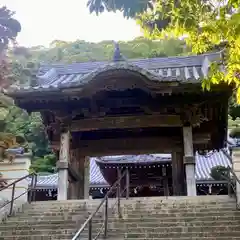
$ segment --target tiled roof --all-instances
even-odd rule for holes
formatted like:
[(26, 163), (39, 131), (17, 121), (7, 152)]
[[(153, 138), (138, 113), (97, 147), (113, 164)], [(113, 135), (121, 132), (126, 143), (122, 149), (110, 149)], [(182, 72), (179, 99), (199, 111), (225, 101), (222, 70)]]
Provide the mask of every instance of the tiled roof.
[[(95, 160), (94, 159), (90, 159), (90, 185), (108, 185), (100, 171), (99, 167), (97, 165)], [(57, 173), (53, 174), (44, 176), (38, 176), (37, 181), (37, 186), (38, 188), (45, 187), (49, 187), (56, 188), (57, 186), (58, 178), (58, 174)], [(31, 184), (31, 180), (29, 178), (29, 184)]]
[(94, 158), (91, 158), (90, 161), (90, 184), (93, 185), (102, 185), (107, 184), (107, 183), (100, 171), (100, 170)]
[(209, 156), (204, 156), (197, 154), (196, 157), (196, 171), (195, 175), (197, 180), (207, 180), (211, 179), (210, 173), (212, 167), (220, 165), (223, 166), (228, 167), (226, 166), (231, 166), (231, 164), (230, 160), (226, 157), (222, 151), (218, 151), (220, 152), (214, 152), (209, 154)]
[(220, 60), (221, 56), (221, 51), (216, 53), (212, 53), (200, 55), (192, 56), (171, 57), (143, 59), (132, 59), (120, 62), (109, 62), (105, 61), (99, 62), (91, 62), (75, 63), (67, 65), (60, 64), (42, 65), (39, 70), (38, 76), (38, 85), (34, 87), (29, 87), (29, 86), (21, 88), (21, 91), (32, 91), (53, 90), (71, 87), (79, 87), (84, 85), (93, 79), (99, 74), (107, 71), (122, 70), (128, 70), (133, 72), (137, 72), (151, 80), (169, 82), (167, 81), (192, 82), (199, 82), (201, 78), (206, 76), (211, 62)]
[(159, 162), (170, 161), (171, 159), (171, 155), (169, 154), (143, 154), (141, 155), (124, 155), (112, 156), (108, 156), (97, 158), (96, 159), (97, 162), (112, 163), (122, 163), (120, 164), (129, 163), (135, 163), (142, 164), (151, 162), (151, 163), (155, 162)]
[[(207, 180), (211, 180), (210, 172), (212, 167), (220, 165), (226, 167), (231, 165), (229, 159), (225, 156), (223, 152), (215, 152), (211, 153), (207, 156), (203, 156), (198, 154), (196, 156), (196, 180), (199, 181)], [(109, 161), (109, 159), (114, 160), (114, 162), (121, 160), (123, 163), (122, 159), (126, 163), (132, 162), (137, 163), (135, 162), (142, 163), (148, 161), (148, 162), (171, 161), (171, 155), (167, 154), (155, 154), (157, 155), (151, 154), (153, 155), (147, 155), (129, 156), (129, 158), (122, 156), (125, 158), (117, 157), (106, 157), (108, 163), (113, 161)], [(91, 158), (90, 167), (90, 187), (99, 186), (106, 186), (108, 185), (100, 171), (99, 167), (97, 166), (95, 158)], [(38, 180), (37, 185), (39, 188), (44, 187), (50, 187), (52, 188), (57, 187), (57, 181), (58, 175), (56, 174), (45, 176), (38, 176)], [(30, 185), (30, 179), (29, 182)]]
[[(229, 160), (224, 154), (221, 150), (220, 152), (216, 152), (208, 153), (210, 154), (203, 156), (205, 155), (196, 154), (196, 179), (199, 180), (206, 180), (211, 179), (210, 173), (212, 167), (219, 165), (227, 167), (227, 166), (231, 165), (230, 161)], [(147, 155), (132, 155), (126, 156), (128, 155), (118, 156), (111, 156), (103, 157), (96, 160), (103, 162), (107, 164), (114, 163), (114, 164), (119, 163), (123, 164), (130, 163), (141, 163), (139, 164), (145, 163), (162, 162), (171, 161), (171, 155), (169, 154), (151, 154)]]

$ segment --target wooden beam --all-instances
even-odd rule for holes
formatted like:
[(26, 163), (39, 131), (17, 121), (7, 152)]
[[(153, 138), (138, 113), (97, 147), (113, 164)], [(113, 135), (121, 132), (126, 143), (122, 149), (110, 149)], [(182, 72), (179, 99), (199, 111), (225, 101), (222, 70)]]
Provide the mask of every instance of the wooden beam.
[(181, 119), (179, 115), (145, 115), (143, 116), (132, 116), (110, 117), (97, 118), (77, 120), (71, 122), (70, 128), (72, 132), (81, 131), (86, 131), (104, 129), (114, 129), (133, 128), (156, 127), (181, 127), (182, 123)]
[[(91, 148), (91, 144), (95, 144), (98, 142), (103, 142), (108, 143), (109, 141), (112, 142), (116, 141), (120, 143), (121, 146), (121, 144), (125, 145), (124, 141), (129, 141), (133, 140), (135, 142), (138, 138), (116, 139), (109, 139), (89, 140), (80, 140), (79, 139), (80, 143), (74, 143), (74, 146), (71, 147), (75, 148), (81, 145), (87, 144), (89, 148), (90, 146)], [(210, 140), (211, 142), (211, 138), (210, 134), (206, 133), (197, 133), (193, 134), (193, 143), (196, 144), (207, 144)], [(168, 137), (161, 136), (157, 137), (152, 137), (142, 138), (150, 141), (156, 141), (153, 139), (160, 139), (157, 141), (161, 142), (161, 141), (165, 142), (169, 140), (172, 141), (174, 140), (175, 144), (179, 144), (178, 145), (182, 144), (182, 141), (181, 136), (177, 137)], [(51, 145), (50, 143), (51, 148), (57, 151), (58, 149), (59, 151), (59, 145), (60, 145), (58, 141), (51, 141)], [(109, 147), (107, 145), (103, 147), (105, 148)], [(172, 147), (174, 150), (174, 145)], [(168, 152), (169, 153), (173, 152), (172, 151)], [(143, 148), (141, 147), (140, 147), (138, 148)]]
[(80, 150), (80, 154), (84, 156), (89, 156), (93, 157), (93, 156), (116, 155), (138, 154), (161, 153), (169, 153), (173, 149), (177, 150), (181, 149), (181, 142), (176, 141), (172, 138), (161, 137), (149, 138), (138, 138), (116, 139), (111, 139), (89, 140), (80, 140), (77, 146)]

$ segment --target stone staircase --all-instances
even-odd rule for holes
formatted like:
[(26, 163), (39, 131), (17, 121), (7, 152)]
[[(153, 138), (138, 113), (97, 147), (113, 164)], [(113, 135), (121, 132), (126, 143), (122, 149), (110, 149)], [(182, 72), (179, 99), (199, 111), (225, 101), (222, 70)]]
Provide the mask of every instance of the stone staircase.
[[(226, 196), (197, 196), (199, 197), (137, 198), (121, 201), (122, 213), (122, 218), (118, 219), (116, 213), (109, 213), (108, 236), (108, 240), (121, 240), (125, 239), (132, 240), (155, 240), (159, 239), (172, 240), (198, 240), (202, 239), (213, 240), (221, 240), (240, 239), (240, 211), (236, 210), (235, 200)], [(71, 239), (76, 231), (87, 218), (96, 208), (101, 200), (91, 200), (87, 201), (79, 200), (71, 200), (69, 201), (62, 201), (38, 202), (27, 205), (23, 208), (23, 212), (9, 218), (0, 225), (0, 240), (27, 240), (31, 239), (35, 240), (60, 239), (64, 240)], [(97, 230), (102, 227), (104, 207), (93, 219), (93, 239)], [(80, 237), (81, 240), (87, 240), (87, 228)], [(116, 200), (109, 200), (111, 205)]]

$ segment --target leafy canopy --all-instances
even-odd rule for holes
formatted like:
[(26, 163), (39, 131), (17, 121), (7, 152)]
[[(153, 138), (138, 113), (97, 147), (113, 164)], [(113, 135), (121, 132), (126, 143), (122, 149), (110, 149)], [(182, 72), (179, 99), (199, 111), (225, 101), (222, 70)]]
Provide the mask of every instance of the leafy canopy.
[(104, 11), (112, 11), (114, 12), (118, 10), (122, 11), (124, 16), (128, 18), (134, 18), (140, 25), (144, 29), (145, 35), (152, 39), (158, 39), (164, 37), (184, 37), (187, 43), (192, 47), (192, 51), (196, 53), (202, 53), (211, 50), (224, 43), (224, 63), (225, 69), (220, 71), (220, 66), (216, 65), (212, 65), (210, 70), (209, 78), (203, 82), (203, 87), (210, 89), (211, 84), (218, 84), (222, 82), (233, 83), (236, 88), (236, 98), (240, 103), (240, 0), (178, 0), (134, 0), (130, 1), (126, 0), (89, 0), (88, 5), (90, 12), (94, 12), (98, 14)]
[(6, 60), (5, 51), (7, 48), (10, 41), (15, 42), (17, 35), (21, 30), (21, 26), (19, 22), (15, 19), (13, 18), (14, 12), (11, 11), (5, 7), (0, 7), (0, 107), (5, 106), (7, 106), (12, 103), (11, 99), (7, 98), (2, 92), (2, 89), (6, 87), (12, 83), (11, 80), (12, 80), (10, 71), (8, 61)]

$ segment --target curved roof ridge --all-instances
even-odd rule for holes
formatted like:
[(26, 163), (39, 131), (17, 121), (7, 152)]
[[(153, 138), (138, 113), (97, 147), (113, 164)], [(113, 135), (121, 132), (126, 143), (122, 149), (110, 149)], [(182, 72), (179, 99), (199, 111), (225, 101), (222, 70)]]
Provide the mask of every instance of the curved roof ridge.
[[(7, 92), (8, 95), (20, 94), (24, 94), (27, 92), (58, 91), (69, 88), (81, 88), (86, 85), (92, 80), (95, 80), (99, 74), (110, 71), (115, 71), (116, 75), (118, 70), (128, 71), (133, 73), (139, 74), (141, 79), (145, 81), (146, 80), (152, 81), (156, 83), (168, 82), (187, 83), (185, 84), (193, 83), (200, 84), (202, 78), (208, 74), (209, 66), (213, 61), (219, 61), (221, 58), (221, 52), (214, 53), (208, 53), (200, 55), (182, 56), (162, 58), (129, 59), (128, 61), (121, 61), (115, 62), (111, 61), (95, 62), (91, 62), (73, 63), (69, 65), (50, 65), (42, 66), (39, 70), (39, 85), (33, 87), (29, 86), (18, 89), (10, 89)], [(146, 86), (149, 85), (147, 82)]]
[[(222, 51), (218, 51), (218, 52), (205, 53), (201, 54), (183, 55), (175, 56), (162, 57), (144, 58), (135, 58), (127, 59), (127, 62), (143, 61), (150, 60), (155, 60), (178, 59), (183, 59), (192, 58), (197, 57), (195, 58), (210, 56), (214, 57), (215, 56), (220, 56), (222, 53)], [(77, 65), (82, 65), (94, 63), (102, 63), (106, 64), (115, 62), (112, 60), (104, 60), (102, 61), (96, 61), (80, 62), (76, 62), (65, 64), (67, 63), (42, 63), (40, 67), (41, 68), (49, 68), (47, 69), (55, 68), (72, 66)]]

